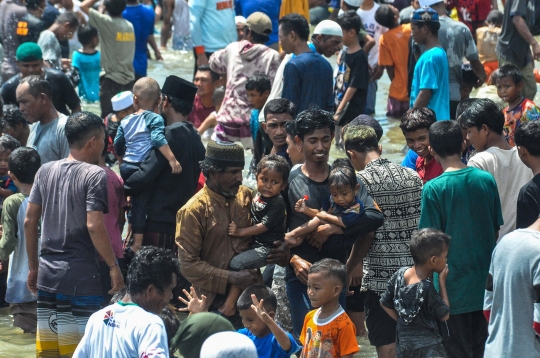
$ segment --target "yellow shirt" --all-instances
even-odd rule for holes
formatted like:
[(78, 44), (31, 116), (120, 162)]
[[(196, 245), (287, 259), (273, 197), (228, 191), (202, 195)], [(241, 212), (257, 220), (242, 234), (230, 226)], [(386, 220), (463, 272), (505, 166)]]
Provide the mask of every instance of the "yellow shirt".
[(308, 0), (283, 0), (281, 5), (279, 18), (281, 18), (289, 14), (293, 13), (297, 13), (305, 17), (309, 23), (310, 19), (309, 12), (309, 7)]

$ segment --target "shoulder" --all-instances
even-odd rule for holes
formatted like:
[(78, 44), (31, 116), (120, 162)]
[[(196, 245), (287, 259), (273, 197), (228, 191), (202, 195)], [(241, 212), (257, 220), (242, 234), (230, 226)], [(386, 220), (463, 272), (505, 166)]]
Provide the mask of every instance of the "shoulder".
[(3, 205), (3, 209), (4, 211), (12, 209), (17, 208), (21, 205), (25, 198), (24, 194), (18, 193), (14, 193), (16, 194), (11, 195), (4, 200)]
[[(45, 75), (45, 79), (49, 81), (49, 83), (51, 79), (56, 80), (60, 80), (65, 78), (65, 79), (69, 81), (69, 80), (65, 74), (61, 71), (56, 69), (48, 68), (44, 68)], [(53, 91), (61, 88), (56, 88), (52, 88)], [(51, 86), (53, 86), (53, 85), (51, 82)]]
[(299, 177), (302, 177), (302, 165), (300, 165), (297, 167), (292, 169), (289, 175), (289, 183), (291, 183), (296, 179)]

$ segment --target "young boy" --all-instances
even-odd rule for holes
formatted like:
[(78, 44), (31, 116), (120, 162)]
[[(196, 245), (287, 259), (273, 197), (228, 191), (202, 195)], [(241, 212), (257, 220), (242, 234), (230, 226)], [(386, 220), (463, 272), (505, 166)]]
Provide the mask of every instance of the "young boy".
[(339, 303), (339, 296), (346, 284), (346, 268), (339, 261), (332, 259), (324, 259), (313, 264), (308, 270), (308, 296), (313, 307), (319, 307), (306, 315), (300, 337), (300, 341), (303, 345), (301, 357), (350, 358), (359, 350), (356, 338), (356, 331), (354, 325)]
[[(136, 112), (124, 118), (121, 123), (114, 141), (114, 147), (117, 154), (122, 157), (122, 164), (120, 168), (121, 177), (125, 182), (134, 172), (138, 170), (141, 163), (145, 160), (153, 146), (159, 149), (169, 163), (174, 174), (180, 173), (182, 169), (180, 164), (174, 156), (165, 138), (164, 131), (164, 119), (159, 115), (155, 113), (161, 100), (161, 93), (158, 83), (153, 79), (144, 76), (136, 82), (133, 88), (133, 105)], [(144, 227), (146, 216), (146, 203), (151, 190), (147, 190), (131, 196), (131, 219), (134, 243), (130, 248), (135, 252), (142, 246)]]
[(248, 101), (248, 103), (253, 107), (251, 111), (250, 128), (254, 142), (255, 144), (256, 137), (259, 130), (259, 122), (258, 117), (268, 98), (272, 85), (270, 79), (266, 74), (260, 73), (256, 73), (247, 80), (245, 87)]
[(133, 106), (133, 93), (130, 91), (125, 91), (117, 94), (111, 100), (113, 112), (107, 115), (104, 121), (109, 138), (108, 148), (107, 152), (113, 156), (105, 159), (110, 163), (114, 163), (117, 159), (120, 166), (122, 163), (122, 158), (117, 155), (114, 148), (114, 140), (116, 137), (121, 121), (129, 115), (133, 114), (135, 110)]
[(441, 166), (434, 158), (428, 149), (430, 145), (429, 136), (429, 129), (436, 121), (435, 112), (428, 108), (410, 108), (402, 118), (400, 127), (405, 137), (410, 152), (417, 156), (416, 161), (413, 166), (403, 165), (416, 170), (424, 184), (442, 174), (443, 170)]
[(221, 86), (215, 88), (212, 94), (212, 103), (215, 109), (215, 110), (208, 115), (208, 116), (201, 124), (197, 129), (197, 130), (203, 139), (210, 140), (211, 136), (213, 133), (213, 129), (217, 124), (217, 113), (220, 109), (225, 95), (225, 87)]
[(526, 166), (532, 170), (533, 178), (520, 188), (517, 200), (516, 225), (516, 229), (523, 229), (528, 227), (534, 223), (540, 215), (540, 122), (536, 121), (532, 121), (524, 124), (516, 129), (515, 136), (517, 151), (521, 160)]
[[(447, 256), (451, 237), (440, 231), (432, 229), (422, 229), (414, 234), (410, 242), (410, 249), (414, 262), (414, 267), (404, 267), (397, 271), (388, 282), (386, 291), (380, 299), (381, 306), (391, 317), (397, 321), (397, 338), (396, 357), (430, 358), (435, 357), (447, 357), (442, 342), (442, 338), (439, 332), (438, 321), (446, 321), (450, 315), (449, 302), (445, 284), (448, 273)], [(431, 277), (435, 272), (439, 274), (439, 281), (440, 296), (437, 291)]]
[(100, 52), (95, 49), (99, 43), (99, 38), (97, 29), (89, 25), (82, 25), (78, 31), (78, 38), (83, 47), (83, 48), (73, 52), (72, 59), (72, 65), (79, 70), (81, 79), (78, 85), (78, 93), (81, 98), (88, 102), (95, 102), (99, 100), (99, 76), (101, 69), (100, 63), (101, 59)]
[(11, 195), (17, 192), (17, 188), (15, 184), (8, 174), (9, 169), (8, 160), (11, 153), (16, 149), (20, 147), (20, 143), (14, 138), (9, 135), (3, 134), (5, 135), (0, 136), (0, 215), (2, 212), (2, 205), (4, 200)]
[(497, 55), (495, 50), (499, 36), (501, 32), (503, 20), (503, 13), (498, 10), (491, 10), (488, 15), (485, 21), (486, 26), (483, 26), (476, 29), (476, 41), (479, 58), (484, 67), (487, 79), (491, 74), (491, 73), (499, 67)]
[(499, 239), (516, 228), (516, 203), (521, 187), (534, 177), (532, 171), (520, 160), (517, 148), (510, 146), (503, 133), (504, 117), (498, 106), (492, 101), (488, 99), (475, 99), (457, 119), (462, 127), (467, 129), (467, 137), (476, 150), (476, 154), (468, 160), (468, 166), (484, 170), (492, 174), (496, 182), (500, 199), (504, 222), (500, 229)]
[(13, 325), (20, 328), (25, 332), (35, 333), (37, 328), (37, 297), (28, 290), (26, 283), (28, 275), (28, 263), (24, 230), (24, 223), (28, 198), (34, 179), (35, 175), (41, 164), (40, 156), (35, 149), (23, 147), (13, 151), (9, 157), (10, 170), (9, 174), (20, 192), (7, 198), (4, 203), (4, 210), (2, 216), (2, 224), (3, 234), (0, 240), (0, 270), (6, 270), (9, 257), (9, 270), (7, 276), (7, 289), (5, 299), (10, 305), (10, 312), (13, 316)]
[(3, 105), (2, 109), (3, 115), (0, 121), (1, 129), (3, 133), (11, 136), (17, 140), (22, 146), (26, 145), (30, 132), (30, 127), (28, 121), (24, 117), (18, 106), (13, 104)]
[(502, 66), (499, 70), (499, 75), (496, 82), (498, 95), (504, 102), (508, 103), (508, 107), (504, 108), (503, 111), (505, 118), (504, 128), (505, 134), (508, 141), (511, 146), (515, 146), (514, 137), (514, 132), (521, 124), (528, 121), (537, 120), (540, 118), (540, 108), (532, 101), (522, 96), (523, 83), (521, 73), (518, 68), (513, 65), (509, 64)]
[(399, 11), (394, 6), (382, 4), (375, 13), (375, 20), (381, 25), (389, 29), (387, 32), (381, 35), (379, 45), (379, 54), (378, 65), (385, 68), (391, 81), (388, 97), (387, 108), (387, 115), (396, 118), (400, 118), (409, 108), (409, 94), (407, 89), (408, 79), (408, 69), (409, 43), (411, 32), (411, 28), (410, 24), (399, 24)]
[(473, 167), (468, 167), (460, 161), (464, 143), (461, 126), (456, 121), (441, 121), (433, 124), (429, 130), (430, 152), (441, 165), (445, 173), (425, 184), (422, 193), (421, 212), (419, 228), (431, 228), (442, 231), (453, 238), (448, 255), (449, 271), (453, 273), (447, 280), (447, 289), (451, 312), (447, 323), (448, 329), (443, 329), (443, 343), (449, 356), (456, 357), (482, 355), (487, 335), (487, 323), (482, 313), (485, 282), (487, 278), (491, 255), (497, 241), (499, 228), (503, 223), (500, 202), (496, 182), (491, 174)]

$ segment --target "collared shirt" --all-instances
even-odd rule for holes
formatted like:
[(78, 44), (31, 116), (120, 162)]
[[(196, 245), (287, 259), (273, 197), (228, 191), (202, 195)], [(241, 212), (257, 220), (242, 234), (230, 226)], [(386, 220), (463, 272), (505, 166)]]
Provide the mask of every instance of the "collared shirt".
[(230, 261), (236, 254), (248, 250), (251, 246), (251, 237), (233, 237), (228, 235), (229, 224), (233, 221), (241, 228), (251, 226), (251, 208), (252, 194), (249, 188), (241, 186), (235, 198), (227, 198), (211, 190), (206, 185), (177, 212), (176, 242), (179, 247), (179, 256), (181, 263), (181, 273), (196, 289), (199, 295), (203, 294), (207, 296), (208, 305), (211, 305), (216, 295), (225, 293), (229, 274), (228, 269)]

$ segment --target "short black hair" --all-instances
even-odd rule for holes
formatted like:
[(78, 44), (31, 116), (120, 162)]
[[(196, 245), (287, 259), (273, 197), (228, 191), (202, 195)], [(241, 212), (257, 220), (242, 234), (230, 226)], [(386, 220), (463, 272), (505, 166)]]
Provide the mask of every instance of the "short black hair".
[(40, 76), (36, 75), (32, 75), (23, 78), (20, 82), (19, 86), (25, 83), (29, 84), (29, 88), (28, 92), (35, 98), (39, 96), (42, 92), (47, 98), (52, 99), (52, 92), (51, 87), (49, 82)]
[(403, 132), (413, 132), (420, 129), (428, 129), (437, 121), (435, 112), (427, 107), (419, 108), (413, 107), (404, 114), (401, 119), (400, 127)]
[(466, 109), (461, 113), (457, 119), (460, 124), (463, 128), (468, 128), (475, 127), (480, 130), (484, 124), (485, 125), (497, 134), (502, 134), (505, 121), (504, 115), (501, 108), (492, 100), (485, 98), (479, 98), (471, 102)]
[(169, 306), (165, 306), (162, 310), (158, 316), (162, 319), (165, 326), (167, 336), (168, 346), (171, 348), (172, 339), (176, 334), (181, 324), (180, 320), (178, 318), (173, 310)]
[(80, 26), (78, 30), (78, 36), (79, 42), (83, 45), (88, 45), (94, 38), (98, 36), (98, 30), (94, 27), (90, 25), (86, 24), (81, 26)]
[(379, 8), (376, 10), (375, 15), (375, 21), (381, 25), (390, 29), (394, 27), (394, 19), (395, 15), (394, 13), (389, 6), (385, 4), (381, 4)]
[(172, 107), (175, 111), (176, 112), (182, 114), (183, 116), (187, 116), (192, 112), (193, 108), (193, 102), (166, 95), (170, 102)]
[(77, 17), (73, 12), (67, 11), (63, 13), (62, 13), (56, 18), (55, 23), (58, 24), (62, 24), (66, 22), (68, 22), (70, 27), (74, 28), (79, 26), (79, 21)]
[(197, 71), (206, 72), (210, 72), (212, 82), (215, 82), (219, 80), (220, 79), (220, 75), (216, 72), (211, 69), (209, 65), (202, 65), (197, 67)]
[(258, 176), (262, 171), (264, 169), (272, 170), (277, 172), (282, 175), (284, 183), (287, 183), (289, 175), (290, 170), (290, 166), (286, 159), (280, 155), (274, 154), (269, 154), (271, 155), (264, 156), (257, 165), (256, 175)]
[(277, 98), (267, 102), (264, 108), (264, 114), (265, 122), (268, 114), (279, 114), (288, 113), (294, 119), (296, 115), (296, 106), (292, 102), (287, 99), (283, 98)]
[(278, 24), (281, 25), (283, 34), (287, 36), (290, 32), (294, 31), (297, 36), (298, 36), (300, 40), (304, 41), (308, 41), (310, 30), (308, 22), (306, 18), (299, 14), (295, 13), (291, 13), (279, 19)]
[(2, 134), (0, 137), (0, 153), (7, 151), (8, 151), (12, 152), (21, 147), (21, 143), (16, 139), (10, 135), (6, 134)]
[(338, 158), (337, 160), (336, 158), (332, 164), (331, 169), (333, 169), (341, 167), (346, 167), (351, 169), (354, 170), (354, 168), (351, 162), (348, 158)]
[(502, 12), (498, 10), (491, 10), (488, 14), (486, 21), (489, 24), (491, 24), (498, 27), (498, 26), (502, 26), (504, 16)]
[(429, 137), (430, 145), (433, 149), (442, 159), (453, 155), (458, 155), (461, 157), (463, 141), (463, 134), (461, 126), (455, 120), (445, 120), (434, 123), (429, 130)]
[(297, 134), (295, 122), (294, 120), (292, 121), (287, 121), (284, 126), (285, 128), (286, 133), (293, 138), (294, 138), (298, 135)]
[(65, 132), (68, 142), (70, 148), (74, 148), (81, 149), (85, 144), (88, 139), (100, 131), (105, 131), (105, 127), (101, 118), (93, 113), (84, 111), (82, 112), (75, 113), (68, 117), (65, 127)]
[(115, 17), (120, 17), (125, 9), (127, 5), (127, 4), (126, 0), (104, 0), (104, 6), (110, 16)]
[(479, 79), (477, 75), (475, 74), (470, 65), (471, 64), (463, 64), (462, 67), (462, 84), (467, 84), (471, 86), (473, 86), (477, 83)]
[(266, 91), (270, 92), (272, 85), (269, 76), (263, 73), (256, 73), (249, 77), (245, 85), (245, 90), (256, 90), (259, 94), (263, 94)]
[(497, 81), (507, 77), (511, 78), (511, 79), (515, 85), (517, 85), (523, 81), (521, 72), (520, 71), (515, 65), (510, 64), (506, 64), (506, 65), (500, 67), (499, 69), (499, 73), (497, 79)]
[(16, 149), (9, 155), (8, 164), (10, 172), (14, 174), (19, 181), (24, 184), (33, 184), (35, 176), (41, 165), (41, 159), (38, 153), (34, 148), (28, 147), (21, 147)]
[(540, 157), (540, 121), (527, 121), (516, 129), (514, 134), (514, 138), (516, 146), (520, 146), (525, 148), (531, 155), (536, 157)]
[(46, 2), (46, 0), (26, 0), (25, 3), (26, 8), (29, 10), (34, 10), (40, 8), (40, 4)]
[(8, 126), (14, 128), (21, 124), (25, 127), (29, 125), (27, 121), (24, 117), (18, 106), (12, 104), (8, 104), (3, 107), (3, 117), (0, 121), (0, 125), (3, 129)]
[(173, 280), (173, 273), (180, 277), (180, 263), (171, 250), (149, 246), (141, 248), (136, 254), (129, 267), (127, 275), (127, 291), (130, 295), (143, 294), (152, 283), (158, 291), (162, 292), (172, 284)]
[(305, 135), (311, 134), (316, 130), (324, 129), (328, 128), (333, 135), (335, 128), (335, 122), (333, 118), (333, 114), (329, 112), (320, 109), (311, 109), (305, 110), (298, 115), (295, 122), (296, 126), (297, 134), (302, 141), (303, 141)]
[(361, 114), (350, 122), (348, 125), (351, 126), (355, 126), (362, 125), (367, 126), (373, 128), (376, 134), (378, 142), (381, 138), (383, 134), (383, 129), (379, 122), (369, 115)]
[(343, 30), (348, 31), (352, 29), (357, 33), (359, 33), (362, 28), (362, 23), (360, 18), (356, 11), (352, 10), (348, 10), (338, 17), (336, 21), (340, 26)]
[(343, 139), (344, 145), (346, 151), (353, 150), (362, 153), (372, 152), (377, 150), (379, 145), (377, 137), (375, 130), (371, 127), (363, 125), (353, 125), (349, 124), (346, 128)]
[(328, 178), (328, 183), (329, 187), (335, 187), (339, 190), (346, 187), (350, 187), (353, 191), (358, 183), (358, 182), (354, 168), (348, 166), (340, 165), (336, 166), (334, 162)]
[(237, 302), (237, 306), (238, 310), (244, 310), (249, 309), (250, 311), (253, 303), (251, 296), (253, 293), (259, 301), (264, 300), (263, 305), (266, 311), (270, 312), (271, 311), (275, 312), (277, 308), (277, 299), (273, 291), (269, 288), (267, 286), (258, 284), (247, 287), (242, 293), (239, 298)]
[(438, 32), (440, 28), (440, 22), (412, 22), (412, 24), (417, 25), (419, 29), (424, 26), (427, 27), (427, 28), (433, 36), (437, 37), (438, 36)]
[(427, 263), (432, 256), (439, 256), (450, 246), (450, 236), (443, 232), (432, 228), (424, 228), (414, 233), (409, 244), (412, 257), (415, 264), (420, 265)]
[(346, 272), (345, 265), (341, 264), (338, 260), (326, 258), (314, 263), (308, 270), (308, 274), (319, 273), (323, 273), (327, 276), (333, 277), (339, 281), (342, 287), (346, 287)]
[(456, 118), (458, 121), (459, 123), (459, 118), (462, 113), (475, 101), (478, 99), (476, 98), (465, 98), (459, 102), (456, 108)]

